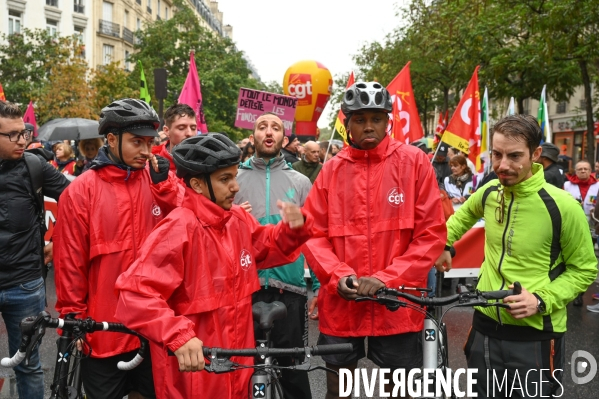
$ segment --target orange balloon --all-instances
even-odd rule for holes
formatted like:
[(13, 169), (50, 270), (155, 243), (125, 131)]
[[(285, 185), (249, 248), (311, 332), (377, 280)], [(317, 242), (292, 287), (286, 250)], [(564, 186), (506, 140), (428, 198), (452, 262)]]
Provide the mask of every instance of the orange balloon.
[(329, 70), (319, 62), (310, 60), (298, 62), (289, 67), (286, 72), (284, 77), (283, 86), (284, 94), (298, 98), (295, 117), (296, 123), (296, 135), (316, 135), (317, 122), (325, 107), (331, 94), (332, 82), (332, 76)]

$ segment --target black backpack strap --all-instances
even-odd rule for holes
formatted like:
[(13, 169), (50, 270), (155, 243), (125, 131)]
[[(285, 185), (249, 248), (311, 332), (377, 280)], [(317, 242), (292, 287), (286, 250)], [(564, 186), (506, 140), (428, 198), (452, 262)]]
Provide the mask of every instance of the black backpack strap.
[(28, 169), (31, 181), (34, 194), (38, 207), (38, 212), (44, 211), (43, 188), (43, 167), (42, 162), (38, 156), (24, 152), (24, 159)]
[[(42, 248), (45, 246), (45, 239), (44, 239), (46, 231), (44, 198), (43, 191), (43, 166), (42, 161), (38, 156), (24, 152), (24, 159), (29, 173), (36, 204), (37, 204), (38, 218), (40, 225), (41, 240)], [(44, 254), (42, 250), (42, 274), (45, 281), (48, 270), (44, 262)]]

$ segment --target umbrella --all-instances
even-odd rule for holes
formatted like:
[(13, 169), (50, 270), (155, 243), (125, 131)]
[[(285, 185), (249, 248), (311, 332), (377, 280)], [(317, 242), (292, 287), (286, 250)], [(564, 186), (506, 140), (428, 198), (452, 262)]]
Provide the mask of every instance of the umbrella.
[(38, 132), (38, 140), (42, 141), (71, 140), (82, 140), (103, 137), (98, 134), (98, 129), (99, 125), (98, 121), (80, 118), (58, 118), (60, 119), (55, 119), (41, 126)]
[(424, 144), (427, 148), (431, 149), (433, 146), (433, 139), (431, 138), (424, 137), (416, 141)]

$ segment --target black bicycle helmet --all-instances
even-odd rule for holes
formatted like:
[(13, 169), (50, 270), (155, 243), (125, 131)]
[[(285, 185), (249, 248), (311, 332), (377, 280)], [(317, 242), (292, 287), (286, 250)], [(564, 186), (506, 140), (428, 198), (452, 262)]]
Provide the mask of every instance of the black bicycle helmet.
[(351, 115), (355, 111), (368, 109), (371, 110), (383, 110), (389, 113), (392, 112), (392, 101), (387, 89), (377, 82), (356, 82), (345, 91), (341, 105), (341, 109), (346, 116)]
[(173, 160), (176, 166), (177, 176), (183, 178), (200, 175), (209, 175), (219, 169), (239, 164), (240, 160), (241, 150), (225, 135), (221, 133), (208, 133), (188, 138), (183, 141), (172, 150), (172, 154)]
[(102, 109), (99, 124), (99, 135), (107, 135), (108, 133), (119, 134), (123, 133), (127, 128), (135, 130), (135, 134), (141, 136), (149, 136), (158, 137), (157, 130), (160, 124), (158, 115), (145, 101), (137, 99), (125, 98), (113, 102)]

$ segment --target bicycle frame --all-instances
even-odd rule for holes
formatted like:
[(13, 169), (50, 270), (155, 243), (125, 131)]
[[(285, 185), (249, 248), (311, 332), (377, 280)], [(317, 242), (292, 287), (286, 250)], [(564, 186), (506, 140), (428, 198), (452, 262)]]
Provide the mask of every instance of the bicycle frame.
[[(51, 386), (51, 394), (50, 399), (83, 399), (83, 395), (81, 391), (82, 384), (80, 368), (80, 360), (76, 357), (78, 353), (75, 346), (72, 351), (73, 341), (73, 333), (67, 330), (63, 330), (61, 336), (56, 340), (57, 350), (57, 354), (53, 382)], [(72, 358), (76, 358), (74, 362), (70, 363)], [(68, 381), (69, 373), (72, 378)]]
[[(148, 342), (138, 334), (119, 323), (97, 322), (89, 317), (83, 320), (76, 319), (74, 314), (69, 314), (63, 319), (53, 319), (48, 312), (42, 311), (36, 316), (26, 318), (21, 321), (20, 326), (22, 337), (18, 352), (11, 358), (3, 358), (0, 363), (4, 367), (14, 367), (24, 360), (28, 362), (33, 348), (40, 342), (44, 335), (47, 327), (62, 329), (62, 334), (57, 340), (57, 354), (55, 370), (51, 391), (50, 399), (84, 399), (81, 390), (82, 384), (80, 368), (80, 361), (75, 341), (81, 338), (84, 334), (99, 331), (110, 331), (126, 333), (137, 336), (140, 341), (140, 348), (135, 358), (128, 362), (119, 362), (117, 367), (122, 370), (130, 370), (142, 362), (148, 347)], [(73, 356), (75, 361), (71, 363)]]
[[(425, 314), (422, 345), (423, 353), (423, 369), (436, 369), (440, 368), (444, 371), (448, 368), (447, 345), (445, 325), (442, 320), (444, 315), (435, 317), (429, 312), (417, 307), (416, 305), (432, 307), (436, 310), (443, 306), (458, 302), (455, 306), (488, 306), (509, 307), (509, 305), (497, 302), (491, 303), (486, 300), (492, 299), (499, 300), (511, 295), (520, 295), (522, 287), (519, 282), (514, 282), (514, 288), (510, 290), (505, 290), (482, 292), (477, 290), (473, 292), (465, 286), (458, 286), (458, 293), (447, 297), (428, 298), (423, 296), (419, 297), (403, 292), (405, 290), (424, 292), (429, 290), (425, 288), (411, 288), (399, 287), (398, 289), (382, 288), (372, 297), (358, 297), (355, 301), (374, 301), (385, 305), (389, 310), (394, 311), (401, 307), (409, 307)], [(348, 288), (354, 289), (352, 277), (345, 280)], [(419, 399), (441, 399), (444, 397), (423, 397)], [(442, 359), (439, 364), (438, 357), (441, 352)], [(405, 299), (411, 303), (398, 300), (397, 298)], [(453, 392), (451, 397), (455, 398)], [(394, 299), (389, 297), (394, 295)]]
[(249, 366), (255, 369), (248, 383), (249, 397), (253, 399), (275, 399), (272, 388), (274, 384), (279, 399), (283, 399), (283, 393), (276, 374), (280, 368), (273, 358), (287, 356), (295, 358), (305, 357), (303, 363), (283, 368), (295, 370), (310, 371), (318, 369), (335, 372), (322, 366), (312, 366), (310, 362), (311, 357), (315, 355), (338, 354), (351, 352), (353, 348), (351, 344), (342, 344), (324, 345), (300, 348), (270, 348), (270, 334), (274, 321), (286, 317), (286, 306), (280, 302), (274, 302), (270, 304), (260, 302), (253, 305), (254, 320), (257, 322), (264, 334), (264, 339), (256, 339), (256, 348), (236, 349), (228, 349), (204, 347), (203, 352), (206, 362), (205, 371), (216, 373), (230, 372), (242, 368), (247, 368), (248, 366), (236, 364), (229, 359), (233, 356), (256, 357), (256, 362), (254, 366)]

